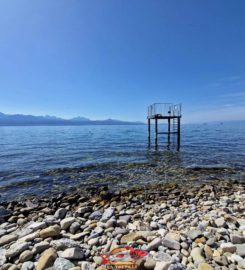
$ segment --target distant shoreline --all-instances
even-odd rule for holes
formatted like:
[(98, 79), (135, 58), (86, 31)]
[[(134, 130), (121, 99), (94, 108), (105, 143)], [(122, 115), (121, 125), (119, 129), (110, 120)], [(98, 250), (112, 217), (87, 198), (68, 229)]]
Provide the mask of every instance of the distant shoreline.
[(68, 119), (58, 118), (60, 117), (45, 115), (47, 116), (22, 115), (24, 114), (5, 114), (1, 112), (0, 113), (0, 126), (28, 126), (45, 125), (52, 126), (59, 125), (57, 126), (69, 125), (73, 125), (71, 126), (78, 125), (126, 125), (145, 124), (144, 122), (136, 121), (126, 121), (115, 119), (107, 118), (109, 119), (99, 120), (92, 120), (88, 118), (79, 116), (74, 118)]
[(52, 124), (46, 124), (48, 123), (41, 124), (37, 123), (37, 124), (3, 124), (0, 123), (0, 127), (21, 126), (19, 127), (24, 126), (90, 126), (94, 125), (103, 126), (115, 126), (122, 125), (120, 126), (133, 125), (146, 125), (146, 123), (83, 123), (85, 124), (79, 123), (75, 123), (59, 124), (60, 123)]
[[(86, 122), (70, 122), (67, 120), (68, 122), (56, 123), (28, 123), (1, 123), (0, 121), (0, 127), (4, 127), (17, 126), (21, 127), (22, 126), (91, 126), (95, 125), (100, 126), (124, 126), (128, 125), (132, 126), (139, 125), (147, 125), (147, 123), (143, 122), (126, 122), (122, 121), (114, 122), (106, 122), (106, 120), (102, 120), (94, 121), (93, 120)], [(234, 124), (245, 124), (245, 120), (235, 120), (233, 121), (218, 121), (199, 123), (194, 122), (192, 123), (183, 123), (180, 125), (213, 125)], [(160, 125), (166, 125), (166, 123), (160, 123)]]

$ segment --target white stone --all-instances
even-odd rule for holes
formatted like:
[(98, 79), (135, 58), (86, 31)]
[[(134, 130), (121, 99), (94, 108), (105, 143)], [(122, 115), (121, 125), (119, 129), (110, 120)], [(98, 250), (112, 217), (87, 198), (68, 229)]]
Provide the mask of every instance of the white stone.
[(242, 260), (244, 259), (240, 256), (236, 254), (232, 254), (231, 257), (230, 257), (233, 263), (237, 263)]
[(121, 221), (121, 222), (125, 222), (126, 226), (125, 227), (127, 226), (128, 229), (131, 230), (136, 230), (137, 229), (136, 225), (132, 223), (128, 223), (128, 225), (127, 225), (126, 221), (122, 220)]
[(166, 238), (174, 240), (178, 242), (180, 241), (180, 233), (178, 232), (168, 232), (165, 236)]
[(137, 210), (136, 212), (136, 209), (129, 209), (127, 210), (126, 211), (127, 216), (128, 215), (132, 215), (136, 214)]
[(237, 247), (237, 251), (236, 252), (239, 256), (244, 257), (245, 257), (245, 244), (237, 244), (236, 247)]
[(98, 236), (102, 234), (104, 230), (100, 227), (97, 226), (91, 233), (89, 237), (89, 239), (98, 237)]
[(188, 235), (190, 239), (194, 240), (199, 237), (203, 235), (203, 233), (201, 231), (197, 230), (191, 230), (186, 234)]
[(171, 256), (168, 254), (162, 251), (160, 251), (156, 252), (153, 256), (153, 259), (157, 261), (171, 262)]
[(163, 216), (162, 219), (164, 223), (165, 224), (172, 220), (174, 217), (172, 214), (167, 214)]
[(7, 260), (5, 256), (6, 254), (6, 250), (2, 248), (0, 248), (0, 266), (2, 266), (6, 261)]
[(34, 263), (31, 261), (26, 261), (28, 262), (24, 262), (21, 267), (21, 270), (30, 270), (34, 269)]
[(14, 233), (18, 235), (19, 237), (23, 237), (27, 235), (32, 233), (33, 231), (31, 229), (27, 228), (23, 228), (21, 229), (17, 229)]
[(43, 229), (47, 227), (45, 222), (34, 222), (30, 224), (27, 228), (32, 230), (35, 231), (41, 229)]
[(165, 237), (163, 241), (163, 245), (171, 249), (178, 250), (180, 249), (180, 243), (175, 240), (168, 238)]
[(245, 226), (245, 218), (242, 219), (242, 218), (238, 219), (237, 218), (237, 222), (238, 222), (240, 226)]
[(158, 230), (157, 233), (163, 237), (166, 233), (166, 230), (162, 228)]
[(147, 247), (146, 250), (149, 251), (157, 249), (162, 243), (162, 239), (160, 238), (156, 238), (150, 242)]
[(69, 228), (70, 225), (74, 222), (75, 222), (75, 218), (73, 217), (69, 217), (64, 219), (62, 221), (61, 219), (60, 226), (61, 224), (61, 229), (65, 230)]
[(9, 249), (8, 249), (6, 253), (6, 257), (10, 258), (14, 257), (18, 255), (22, 252), (28, 249), (30, 245), (30, 243), (28, 242), (17, 242), (13, 244), (12, 244)]
[(215, 223), (217, 227), (223, 227), (225, 225), (225, 221), (223, 217), (222, 217), (215, 219)]
[(245, 259), (244, 259), (240, 261), (238, 263), (238, 269), (245, 269)]
[(99, 238), (93, 238), (88, 241), (88, 245), (91, 246), (95, 245), (99, 242)]
[(39, 254), (50, 247), (50, 244), (48, 242), (44, 241), (37, 243), (34, 247), (32, 251), (33, 251), (34, 254)]
[(54, 217), (58, 219), (61, 219), (65, 218), (67, 211), (68, 210), (64, 208), (60, 208), (55, 212)]
[(157, 261), (155, 266), (154, 269), (155, 270), (168, 270), (170, 265), (170, 263), (168, 262), (160, 261), (162, 262)]
[(73, 263), (66, 259), (58, 257), (55, 261), (53, 267), (56, 270), (68, 270), (76, 266)]
[(0, 237), (6, 234), (8, 232), (4, 229), (0, 229)]
[(158, 229), (159, 226), (158, 226), (157, 222), (153, 221), (150, 223), (150, 225), (151, 229), (156, 230), (154, 229)]
[(192, 249), (191, 253), (191, 257), (193, 258), (195, 264), (197, 265), (202, 262), (205, 262), (205, 260), (203, 256), (202, 257), (202, 252), (201, 248), (197, 247), (193, 248), (195, 249)]
[(97, 265), (101, 265), (102, 261), (102, 257), (100, 256), (95, 256), (94, 255), (93, 260), (96, 264)]
[(162, 203), (160, 206), (160, 209), (164, 209), (167, 208), (167, 204), (166, 203)]
[(57, 250), (63, 250), (67, 248), (78, 247), (81, 245), (77, 242), (76, 241), (64, 238), (61, 239), (57, 240), (55, 240), (51, 241), (51, 245)]
[(92, 210), (92, 207), (90, 206), (83, 206), (85, 207), (81, 207), (76, 210), (76, 214), (77, 212), (80, 216), (81, 215)]
[(105, 210), (102, 216), (101, 221), (104, 221), (102, 222), (109, 220), (112, 216), (114, 213), (114, 208), (110, 207), (106, 209)]
[(94, 268), (91, 264), (91, 263), (84, 261), (81, 263), (81, 270), (94, 270)]
[(26, 235), (22, 237), (17, 241), (20, 242), (27, 242), (32, 241), (36, 238), (38, 238), (40, 234), (38, 233), (40, 232), (33, 232), (33, 233)]
[(96, 210), (98, 211), (94, 211), (94, 212), (90, 214), (89, 218), (93, 220), (99, 220), (102, 216), (103, 215), (100, 210)]
[(68, 259), (79, 260), (83, 259), (84, 255), (84, 253), (82, 249), (78, 247), (74, 247), (76, 248), (69, 248), (62, 252), (61, 257)]

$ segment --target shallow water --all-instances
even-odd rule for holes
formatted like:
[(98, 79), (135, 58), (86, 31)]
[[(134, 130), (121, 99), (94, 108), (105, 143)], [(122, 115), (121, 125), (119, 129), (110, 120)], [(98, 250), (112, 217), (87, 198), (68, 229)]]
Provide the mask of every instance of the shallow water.
[[(235, 123), (190, 125), (182, 125), (181, 150), (176, 152), (176, 143), (173, 139), (170, 148), (166, 142), (166, 135), (159, 135), (159, 147), (155, 150), (153, 134), (151, 148), (148, 147), (147, 133), (147, 125), (119, 126), (55, 126), (11, 127), (0, 127), (0, 199), (4, 200), (32, 194), (47, 193), (54, 190), (59, 190), (87, 184), (94, 184), (125, 185), (158, 181), (167, 181), (171, 175), (181, 178), (183, 168), (193, 167), (222, 168), (232, 168), (239, 172), (244, 171), (245, 159), (245, 121)], [(238, 173), (237, 178), (242, 181), (244, 174)], [(160, 126), (163, 131), (166, 127)]]

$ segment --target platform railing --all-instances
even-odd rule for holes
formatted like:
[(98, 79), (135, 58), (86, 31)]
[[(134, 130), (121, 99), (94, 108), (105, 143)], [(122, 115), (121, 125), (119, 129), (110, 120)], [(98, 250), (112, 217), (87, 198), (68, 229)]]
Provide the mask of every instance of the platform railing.
[(163, 103), (154, 103), (148, 107), (148, 117), (160, 116), (167, 117), (180, 117), (181, 115), (181, 104)]

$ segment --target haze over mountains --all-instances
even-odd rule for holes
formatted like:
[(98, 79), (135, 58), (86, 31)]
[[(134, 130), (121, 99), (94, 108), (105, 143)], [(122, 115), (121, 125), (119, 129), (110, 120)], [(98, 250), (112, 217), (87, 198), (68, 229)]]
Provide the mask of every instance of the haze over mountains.
[(54, 116), (48, 116), (50, 115), (42, 116), (25, 115), (19, 114), (15, 114), (11, 115), (9, 114), (5, 114), (0, 112), (0, 124), (1, 126), (20, 125), (29, 125), (33, 126), (38, 125), (125, 125), (140, 124), (144, 124), (141, 122), (130, 122), (118, 120), (111, 119), (101, 120), (91, 120), (88, 118), (82, 117), (80, 116), (69, 119), (65, 119)]

